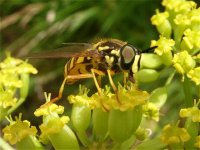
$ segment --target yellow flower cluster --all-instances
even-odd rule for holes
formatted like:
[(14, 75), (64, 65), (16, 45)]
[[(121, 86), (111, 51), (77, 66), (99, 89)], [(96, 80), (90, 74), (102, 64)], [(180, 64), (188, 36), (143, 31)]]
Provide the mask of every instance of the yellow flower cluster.
[(37, 130), (35, 126), (30, 126), (30, 122), (26, 120), (22, 121), (21, 119), (22, 113), (21, 115), (20, 113), (19, 118), (15, 117), (16, 121), (13, 121), (12, 118), (9, 119), (10, 123), (10, 125), (5, 127), (2, 131), (3, 131), (4, 135), (4, 139), (8, 141), (12, 144), (15, 144), (28, 136), (35, 136), (37, 132)]
[[(155, 25), (159, 33), (161, 34), (158, 41), (152, 40), (151, 47), (155, 47), (155, 53), (162, 56), (163, 60), (169, 56), (169, 52), (174, 53), (174, 57), (170, 59), (172, 59), (173, 65), (178, 72), (184, 76), (185, 75), (193, 81), (198, 85), (200, 84), (199, 63), (198, 61), (194, 59), (200, 51), (200, 8), (196, 8), (197, 4), (193, 1), (179, 0), (173, 1), (175, 0), (162, 0), (162, 4), (165, 8), (165, 12), (160, 12), (156, 9), (156, 14), (151, 18), (152, 24)], [(174, 33), (172, 38), (171, 35), (172, 31)], [(168, 52), (168, 56), (167, 55)]]
[(189, 140), (190, 138), (190, 136), (185, 128), (181, 128), (177, 126), (168, 124), (169, 125), (166, 125), (163, 129), (163, 133), (162, 131), (161, 138), (162, 142), (168, 145), (176, 143), (185, 142)]
[(155, 104), (148, 102), (150, 103), (148, 103), (144, 105), (143, 106), (143, 110), (145, 118), (146, 117), (154, 120), (158, 122), (159, 120), (159, 108), (154, 105)]
[[(46, 143), (47, 143), (49, 139), (48, 137), (49, 135), (61, 132), (61, 131), (63, 128), (69, 121), (70, 120), (68, 116), (65, 116), (59, 117), (58, 114), (63, 114), (64, 110), (64, 107), (59, 105), (59, 106), (53, 103), (49, 103), (49, 105), (44, 105), (37, 109), (34, 113), (35, 116), (40, 117), (38, 116), (43, 116), (43, 122), (39, 127), (41, 131), (40, 140), (41, 142)], [(51, 94), (47, 95), (45, 92), (45, 97), (47, 102), (49, 102), (51, 98)]]
[(173, 50), (172, 48), (175, 44), (174, 40), (172, 39), (167, 39), (166, 37), (160, 36), (159, 40), (156, 41), (154, 40), (151, 41), (151, 47), (155, 47), (156, 45), (155, 52), (156, 53), (159, 55), (163, 55), (165, 53), (169, 52)]
[(24, 74), (31, 74), (29, 73), (36, 74), (37, 72), (37, 70), (31, 65), (26, 62), (19, 59), (13, 58), (9, 56), (7, 56), (7, 57), (4, 61), (0, 63), (0, 96), (0, 106), (4, 108), (6, 108), (10, 106), (14, 106), (16, 103), (18, 98), (14, 97), (15, 95), (16, 89), (21, 88), (23, 85), (24, 87), (21, 77)]
[(181, 118), (182, 117), (183, 119), (183, 117), (187, 117), (192, 118), (190, 119), (194, 122), (200, 122), (200, 110), (198, 106), (200, 102), (200, 98), (199, 100), (196, 104), (196, 100), (194, 106), (189, 108), (181, 109), (179, 114)]
[(118, 101), (116, 95), (116, 94), (111, 93), (110, 89), (111, 88), (107, 87), (103, 90), (102, 89), (102, 94), (100, 95), (97, 93), (94, 94), (90, 97), (87, 96), (87, 93), (75, 95), (70, 95), (68, 98), (70, 103), (78, 103), (86, 106), (92, 108), (90, 109), (98, 108), (102, 108), (102, 110), (107, 111), (111, 110), (112, 109), (117, 109), (121, 111), (125, 111), (129, 109), (133, 109), (135, 106), (142, 105), (146, 103), (149, 97), (149, 94), (145, 91), (141, 91), (135, 87), (137, 86), (133, 84), (130, 84), (130, 86), (124, 87), (123, 88), (120, 84), (118, 87)]

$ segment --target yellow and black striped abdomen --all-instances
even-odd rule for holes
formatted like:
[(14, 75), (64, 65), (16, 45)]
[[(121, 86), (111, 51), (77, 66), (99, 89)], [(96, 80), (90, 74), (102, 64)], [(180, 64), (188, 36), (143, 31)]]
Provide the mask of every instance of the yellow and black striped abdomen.
[[(89, 57), (74, 57), (72, 58), (66, 63), (65, 68), (65, 76), (70, 75), (75, 75), (86, 74), (90, 73), (92, 68), (94, 68), (93, 64), (92, 63), (92, 59)], [(68, 81), (67, 79), (67, 84), (71, 84), (77, 81), (78, 80), (73, 80), (75, 79), (71, 80), (69, 79)]]

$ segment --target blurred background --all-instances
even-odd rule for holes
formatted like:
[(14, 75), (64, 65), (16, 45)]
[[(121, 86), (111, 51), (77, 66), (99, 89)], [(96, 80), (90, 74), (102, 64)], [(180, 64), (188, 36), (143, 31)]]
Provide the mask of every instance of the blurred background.
[[(1, 19), (0, 34), (0, 60), (6, 57), (4, 51), (8, 50), (12, 52), (12, 56), (19, 57), (26, 56), (34, 52), (43, 52), (61, 47), (63, 46), (63, 43), (74, 42), (92, 42), (92, 41), (104, 38), (114, 38), (129, 42), (135, 45), (142, 50), (147, 49), (150, 44), (150, 40), (158, 38), (158, 34), (154, 26), (151, 25), (150, 18), (155, 13), (155, 9), (162, 11), (161, 0), (51, 0), (47, 1), (37, 0), (0, 0), (0, 15)], [(32, 119), (34, 110), (44, 103), (43, 91), (52, 92), (52, 97), (56, 96), (63, 79), (64, 66), (68, 59), (35, 59), (28, 61), (37, 68), (39, 72), (37, 75), (31, 76), (31, 82), (29, 95), (26, 101), (15, 113), (22, 112), (24, 116), (27, 120), (31, 120), (33, 124), (37, 124), (36, 120)], [(67, 95), (78, 93), (78, 84), (83, 84), (90, 88), (95, 90), (90, 92), (92, 93), (96, 92), (94, 84), (91, 79), (82, 80), (71, 86), (66, 86), (64, 93), (63, 100), (59, 102), (64, 104), (68, 108), (67, 100)], [(166, 70), (161, 77), (160, 82), (142, 85), (143, 88), (149, 91), (158, 86), (163, 85), (164, 79), (168, 75)], [(179, 86), (177, 83), (177, 86), (173, 87), (174, 92), (170, 93), (172, 98), (174, 93), (178, 91), (174, 90)], [(180, 101), (171, 102), (177, 106), (182, 102)]]

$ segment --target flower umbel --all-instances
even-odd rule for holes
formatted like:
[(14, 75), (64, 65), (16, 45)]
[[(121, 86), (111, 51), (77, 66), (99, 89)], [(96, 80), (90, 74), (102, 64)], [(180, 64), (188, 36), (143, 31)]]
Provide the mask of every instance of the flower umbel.
[(16, 121), (13, 121), (12, 118), (9, 119), (10, 123), (10, 125), (5, 127), (3, 130), (4, 135), (4, 139), (5, 139), (11, 143), (11, 144), (15, 144), (28, 136), (35, 136), (37, 132), (37, 130), (35, 126), (31, 126), (29, 121), (26, 120), (22, 121), (21, 118), (22, 114), (20, 114), (19, 117), (15, 117)]
[(181, 118), (182, 116), (182, 118), (185, 117), (190, 117), (191, 118), (193, 122), (200, 122), (200, 110), (198, 106), (200, 102), (200, 98), (199, 100), (196, 104), (196, 100), (195, 99), (194, 106), (192, 107), (181, 109), (179, 114)]
[(197, 67), (191, 70), (187, 73), (187, 77), (189, 78), (197, 84), (195, 85), (199, 85), (200, 83), (200, 67)]
[(162, 142), (168, 145), (176, 143), (185, 142), (189, 140), (190, 138), (190, 136), (185, 128), (181, 128), (175, 125), (171, 125), (170, 124), (166, 125), (163, 129), (163, 131), (161, 137)]

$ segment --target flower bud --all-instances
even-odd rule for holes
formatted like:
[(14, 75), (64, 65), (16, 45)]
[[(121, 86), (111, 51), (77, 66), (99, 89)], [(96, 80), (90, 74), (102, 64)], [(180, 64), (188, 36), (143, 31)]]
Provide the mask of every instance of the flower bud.
[(156, 70), (152, 69), (142, 69), (136, 73), (136, 79), (141, 82), (150, 82), (154, 81), (158, 78), (159, 74)]
[(93, 129), (94, 135), (98, 141), (102, 141), (104, 140), (106, 135), (108, 131), (108, 114), (107, 112), (103, 112), (102, 109), (98, 108), (96, 109), (94, 109), (93, 112), (92, 119)]
[(109, 114), (108, 127), (109, 134), (112, 140), (113, 140), (116, 142), (121, 143), (125, 141), (126, 140), (131, 137), (138, 127), (140, 123), (142, 118), (142, 113), (140, 105), (139, 107), (136, 107), (132, 110), (128, 110), (123, 112), (121, 111), (112, 109)]
[(171, 36), (172, 28), (170, 23), (168, 19), (167, 18), (169, 17), (169, 13), (167, 11), (162, 13), (160, 13), (157, 9), (156, 11), (156, 15), (154, 15), (151, 19), (153, 25), (156, 25), (156, 27), (159, 33), (164, 36), (168, 38)]
[(158, 55), (154, 54), (142, 54), (141, 61), (141, 66), (142, 68), (157, 69), (162, 65), (162, 60), (161, 59)]
[(171, 51), (167, 51), (169, 52), (163, 53), (164, 54), (160, 56), (162, 60), (162, 63), (166, 66), (170, 66), (172, 63), (173, 55), (172, 57), (172, 52)]
[(38, 139), (37, 140), (35, 136), (29, 136), (25, 138), (20, 141), (16, 144), (16, 147), (18, 150), (31, 149), (44, 150), (44, 148), (41, 143), (40, 143)]
[(158, 88), (153, 91), (150, 96), (149, 101), (150, 102), (154, 103), (158, 108), (162, 107), (165, 102), (166, 102), (167, 98), (167, 89), (164, 87), (160, 88)]
[(48, 136), (53, 146), (56, 150), (63, 149), (79, 149), (79, 147), (78, 140), (77, 140), (75, 135), (71, 129), (66, 125), (60, 130), (60, 132), (53, 134), (51, 134)]
[(193, 59), (191, 55), (189, 55), (187, 51), (183, 51), (181, 52), (180, 52), (174, 55), (174, 56), (173, 60), (174, 66), (178, 72), (182, 74), (187, 73), (192, 69), (195, 67), (196, 63), (194, 59)]
[(72, 112), (71, 117), (72, 124), (76, 131), (85, 131), (88, 127), (90, 123), (91, 115), (91, 109), (88, 107), (82, 105), (76, 104), (74, 104), (72, 108)]

